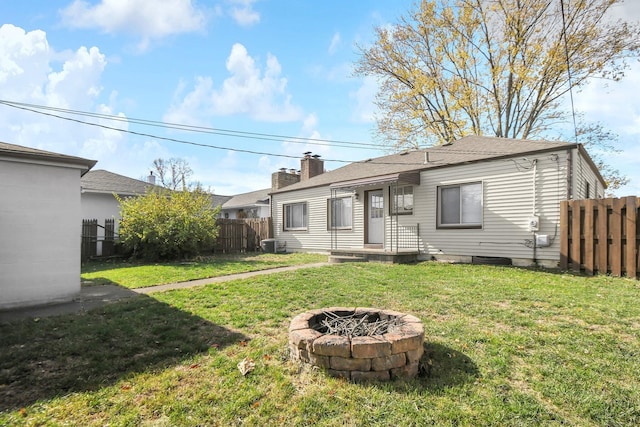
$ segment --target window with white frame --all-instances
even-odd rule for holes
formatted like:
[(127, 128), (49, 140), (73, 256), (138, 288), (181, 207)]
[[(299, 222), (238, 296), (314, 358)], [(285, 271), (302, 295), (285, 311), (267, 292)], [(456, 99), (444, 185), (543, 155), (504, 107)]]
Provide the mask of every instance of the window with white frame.
[(480, 228), (482, 225), (482, 183), (478, 182), (474, 183), (462, 184), (438, 187), (438, 228)]
[(328, 201), (328, 227), (330, 228), (334, 227), (340, 229), (352, 229), (352, 196), (348, 197), (344, 197), (329, 199)]
[(413, 193), (413, 186), (391, 186), (391, 214), (397, 214), (401, 215), (413, 213), (414, 198)]
[(300, 203), (284, 204), (284, 230), (307, 230), (308, 220), (307, 203), (304, 202)]

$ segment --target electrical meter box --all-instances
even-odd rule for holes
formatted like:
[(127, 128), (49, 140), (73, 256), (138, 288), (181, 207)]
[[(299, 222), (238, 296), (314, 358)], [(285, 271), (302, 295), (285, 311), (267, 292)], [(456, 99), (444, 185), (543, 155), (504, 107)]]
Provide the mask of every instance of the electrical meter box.
[(539, 231), (539, 217), (535, 215), (534, 215), (529, 218), (528, 223), (528, 230), (531, 232), (535, 232)]

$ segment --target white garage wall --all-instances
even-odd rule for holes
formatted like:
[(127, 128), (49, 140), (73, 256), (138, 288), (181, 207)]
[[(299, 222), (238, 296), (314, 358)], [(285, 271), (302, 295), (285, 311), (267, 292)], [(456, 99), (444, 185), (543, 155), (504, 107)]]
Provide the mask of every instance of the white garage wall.
[(60, 301), (70, 300), (80, 292), (80, 241), (81, 227), (80, 194), (80, 169), (42, 164), (33, 164), (0, 159), (0, 308), (35, 305)]

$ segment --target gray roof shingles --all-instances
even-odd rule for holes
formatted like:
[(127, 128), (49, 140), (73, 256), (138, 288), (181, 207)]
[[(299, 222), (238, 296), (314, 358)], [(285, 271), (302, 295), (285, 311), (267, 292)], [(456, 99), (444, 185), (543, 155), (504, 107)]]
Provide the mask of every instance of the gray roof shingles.
[(468, 136), (449, 144), (436, 146), (421, 150), (412, 151), (390, 155), (353, 163), (272, 192), (273, 194), (338, 183), (345, 181), (368, 178), (390, 174), (444, 167), (486, 160), (512, 157), (560, 149), (576, 148), (577, 144), (564, 142), (522, 140), (492, 137)]
[(87, 173), (81, 179), (81, 186), (83, 190), (87, 192), (106, 193), (115, 193), (121, 195), (144, 195), (148, 188), (156, 187), (144, 181), (131, 178), (104, 170), (95, 170)]
[(0, 142), (0, 155), (18, 158), (40, 160), (50, 161), (73, 165), (80, 166), (88, 170), (92, 168), (97, 162), (97, 161), (43, 150), (2, 142)]
[(245, 207), (249, 207), (259, 205), (268, 205), (269, 194), (272, 190), (268, 188), (245, 193), (239, 194), (232, 197), (222, 205), (222, 209), (231, 209)]

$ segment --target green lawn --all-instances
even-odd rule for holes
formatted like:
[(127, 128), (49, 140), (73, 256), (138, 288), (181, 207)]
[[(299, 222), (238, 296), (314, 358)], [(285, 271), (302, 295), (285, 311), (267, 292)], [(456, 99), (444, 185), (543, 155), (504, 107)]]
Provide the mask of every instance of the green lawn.
[[(212, 426), (249, 425), (394, 426), (398, 425), (487, 426), (631, 426), (640, 425), (640, 283), (636, 281), (606, 277), (590, 278), (504, 267), (441, 264), (389, 265), (368, 263), (332, 265), (155, 294), (112, 304), (87, 314), (0, 324), (0, 425), (109, 425)], [(288, 322), (294, 315), (309, 309), (340, 305), (388, 308), (413, 314), (423, 319), (426, 331), (424, 365), (427, 369), (417, 379), (387, 383), (354, 384), (325, 376), (323, 372), (287, 361)], [(247, 356), (255, 361), (256, 369), (243, 378), (236, 365)]]
[(109, 262), (97, 261), (83, 264), (81, 274), (82, 280), (95, 284), (114, 283), (130, 289), (222, 276), (294, 265), (323, 262), (327, 261), (327, 255), (299, 253), (277, 254), (260, 253), (256, 254), (220, 255), (209, 257), (204, 257), (189, 261), (149, 264), (114, 261)]

